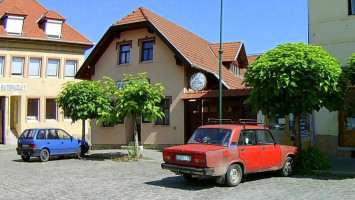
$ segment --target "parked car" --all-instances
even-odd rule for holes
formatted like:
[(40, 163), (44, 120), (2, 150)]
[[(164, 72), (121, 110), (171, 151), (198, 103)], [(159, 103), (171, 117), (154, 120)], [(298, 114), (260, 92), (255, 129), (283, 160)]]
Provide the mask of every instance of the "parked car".
[(17, 154), (21, 156), (22, 160), (29, 161), (31, 157), (38, 157), (43, 163), (49, 160), (50, 156), (57, 156), (74, 155), (78, 158), (82, 158), (87, 152), (89, 148), (88, 143), (76, 139), (65, 131), (61, 129), (55, 128), (35, 128), (31, 129), (26, 129), (20, 136), (18, 140)]
[(241, 181), (243, 175), (259, 172), (280, 170), (279, 171), (282, 176), (290, 176), (294, 169), (294, 163), (297, 151), (297, 147), (277, 144), (270, 130), (262, 126), (252, 125), (223, 124), (221, 125), (207, 125), (199, 127), (193, 134), (187, 144), (165, 148), (163, 151), (164, 164), (161, 164), (162, 169), (166, 169), (181, 175), (188, 181), (194, 181), (201, 177), (216, 177), (217, 183), (224, 184), (228, 186), (237, 186)]

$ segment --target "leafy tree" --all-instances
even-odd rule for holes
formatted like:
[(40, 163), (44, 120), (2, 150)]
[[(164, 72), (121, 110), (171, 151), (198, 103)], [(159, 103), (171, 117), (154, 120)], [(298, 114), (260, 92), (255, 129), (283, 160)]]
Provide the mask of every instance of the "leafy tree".
[(301, 113), (310, 113), (314, 110), (319, 111), (322, 107), (326, 107), (329, 111), (335, 111), (342, 104), (346, 88), (342, 71), (340, 65), (335, 57), (332, 56), (321, 47), (312, 45), (306, 45), (303, 43), (296, 43), (294, 44), (289, 43), (275, 47), (250, 65), (245, 75), (244, 83), (249, 87), (253, 87), (250, 97), (246, 101), (253, 109), (256, 112), (261, 110), (264, 115), (273, 116), (276, 114), (287, 115), (291, 113), (294, 115), (295, 137), (294, 145), (301, 149), (300, 120)]
[(68, 82), (63, 84), (63, 88), (58, 97), (56, 101), (59, 107), (61, 107), (65, 114), (71, 117), (72, 121), (82, 120), (82, 140), (86, 141), (85, 140), (85, 120), (98, 118), (100, 114), (103, 110), (107, 110), (110, 106), (109, 101), (105, 96), (105, 91), (100, 83), (95, 81), (83, 81), (79, 82)]
[(98, 121), (101, 122), (111, 122), (116, 124), (120, 121), (124, 120), (125, 117), (132, 117), (133, 121), (134, 133), (134, 141), (135, 151), (137, 156), (139, 155), (138, 140), (138, 134), (136, 120), (142, 117), (152, 121), (156, 120), (158, 117), (161, 118), (165, 116), (159, 104), (161, 102), (161, 98), (165, 97), (163, 93), (164, 88), (161, 83), (156, 83), (155, 85), (151, 85), (147, 77), (147, 73), (143, 73), (139, 73), (135, 76), (129, 74), (125, 74), (122, 83), (122, 87), (118, 87), (115, 81), (108, 77), (104, 77), (104, 81), (103, 82), (105, 87), (107, 98), (113, 103), (110, 108), (104, 111), (100, 117)]
[(345, 69), (346, 76), (348, 81), (349, 81), (350, 84), (355, 85), (355, 53), (347, 59), (348, 64)]

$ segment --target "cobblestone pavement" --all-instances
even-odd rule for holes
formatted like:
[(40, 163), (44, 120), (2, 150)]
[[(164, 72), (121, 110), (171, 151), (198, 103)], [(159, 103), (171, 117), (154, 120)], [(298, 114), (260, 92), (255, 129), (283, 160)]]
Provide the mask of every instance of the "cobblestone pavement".
[(70, 158), (60, 159), (55, 157), (44, 163), (33, 157), (30, 162), (23, 162), (13, 149), (6, 151), (0, 151), (0, 199), (116, 199), (254, 199), (355, 199), (355, 179), (337, 177), (333, 178), (311, 177), (300, 177), (284, 178), (276, 176), (275, 173), (261, 173), (247, 176), (246, 181), (237, 187), (231, 188), (218, 185), (211, 179), (202, 180), (193, 184), (186, 183), (183, 178), (160, 168), (161, 161), (161, 153), (155, 151), (143, 150), (142, 155), (151, 159), (142, 159), (136, 162), (117, 162), (110, 160), (99, 159), (101, 154), (111, 152), (115, 155), (126, 151), (92, 151), (91, 155), (96, 155), (96, 159), (88, 158), (81, 160)]

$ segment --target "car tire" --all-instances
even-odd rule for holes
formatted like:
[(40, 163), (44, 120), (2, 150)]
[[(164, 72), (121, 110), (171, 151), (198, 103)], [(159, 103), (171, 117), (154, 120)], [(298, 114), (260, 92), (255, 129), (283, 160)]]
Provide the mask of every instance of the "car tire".
[(79, 146), (81, 147), (78, 147), (77, 151), (76, 156), (78, 159), (82, 159), (85, 155), (85, 151), (84, 151), (83, 147)]
[(28, 162), (30, 160), (30, 156), (27, 156), (21, 155), (21, 159), (26, 162)]
[(40, 151), (39, 158), (41, 162), (45, 162), (49, 160), (50, 156), (50, 154), (48, 150), (49, 149), (43, 149)]
[(292, 157), (287, 157), (285, 162), (283, 166), (280, 170), (279, 172), (281, 176), (286, 177), (291, 176), (293, 174), (294, 170), (294, 161)]
[(227, 186), (232, 187), (236, 186), (242, 181), (243, 171), (240, 165), (238, 164), (234, 164), (230, 165), (227, 171), (226, 175), (225, 182)]
[(192, 175), (188, 174), (183, 174), (184, 179), (188, 182), (197, 182), (198, 179), (196, 177), (192, 177)]

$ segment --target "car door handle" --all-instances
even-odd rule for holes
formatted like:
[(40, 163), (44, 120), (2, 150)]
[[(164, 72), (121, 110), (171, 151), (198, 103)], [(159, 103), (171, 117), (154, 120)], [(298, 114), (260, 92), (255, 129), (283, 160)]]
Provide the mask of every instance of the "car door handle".
[(265, 148), (264, 146), (262, 149), (263, 151), (267, 149)]
[(245, 150), (246, 149), (241, 149), (241, 152), (244, 152)]

